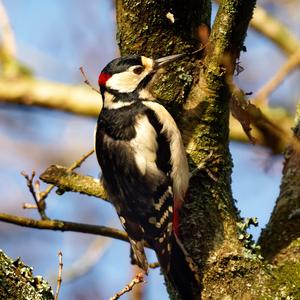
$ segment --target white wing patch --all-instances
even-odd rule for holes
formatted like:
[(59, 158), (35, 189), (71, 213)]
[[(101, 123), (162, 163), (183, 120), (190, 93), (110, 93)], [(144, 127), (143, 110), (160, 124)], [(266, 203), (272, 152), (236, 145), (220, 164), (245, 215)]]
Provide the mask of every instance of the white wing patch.
[(156, 159), (156, 153), (158, 145), (156, 140), (157, 136), (156, 132), (146, 116), (138, 115), (136, 119), (136, 123), (135, 127), (136, 133), (136, 137), (129, 142), (132, 148), (135, 152), (135, 155), (134, 155), (137, 166), (142, 174), (144, 175), (148, 172), (160, 173), (155, 163)]
[(155, 102), (147, 101), (143, 101), (143, 104), (151, 109), (155, 112), (157, 117), (159, 121), (163, 126), (162, 133), (165, 133), (170, 143), (171, 161), (172, 168), (171, 177), (173, 181), (173, 190), (174, 196), (176, 200), (183, 201), (186, 192), (188, 188), (189, 180), (189, 172), (186, 154), (183, 144), (180, 132), (174, 120), (167, 110), (161, 105)]

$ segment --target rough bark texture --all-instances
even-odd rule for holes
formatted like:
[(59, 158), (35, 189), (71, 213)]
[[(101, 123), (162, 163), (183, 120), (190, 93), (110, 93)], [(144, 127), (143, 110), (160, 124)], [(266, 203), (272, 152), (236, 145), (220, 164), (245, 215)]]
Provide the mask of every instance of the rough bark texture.
[[(294, 135), (296, 139), (294, 143), (288, 146), (285, 152), (285, 159), (283, 171), (283, 176), (280, 189), (280, 193), (277, 200), (269, 222), (267, 226), (263, 231), (259, 241), (261, 245), (264, 257), (270, 261), (281, 259), (278, 256), (279, 252), (283, 251), (290, 246), (293, 241), (300, 237), (300, 158), (299, 154), (300, 146), (300, 123), (298, 117), (296, 126), (294, 129)], [(298, 113), (299, 113), (300, 107), (299, 106)], [(298, 252), (300, 249), (298, 245)]]
[(274, 284), (277, 289), (277, 293), (292, 297), (289, 299), (300, 299), (300, 208), (300, 139), (300, 102), (296, 114), (295, 127), (293, 131), (295, 138), (287, 148), (285, 152), (285, 159), (283, 171), (283, 175), (280, 189), (280, 193), (268, 224), (262, 232), (259, 242), (261, 246), (263, 255), (268, 261), (272, 263), (275, 269), (275, 275), (277, 280)]
[(0, 250), (0, 298), (7, 300), (21, 300), (25, 299), (36, 300), (53, 300), (54, 298), (51, 287), (49, 285), (41, 276), (34, 277), (32, 273), (32, 269), (24, 264), (19, 258), (15, 260), (11, 259), (7, 256)]

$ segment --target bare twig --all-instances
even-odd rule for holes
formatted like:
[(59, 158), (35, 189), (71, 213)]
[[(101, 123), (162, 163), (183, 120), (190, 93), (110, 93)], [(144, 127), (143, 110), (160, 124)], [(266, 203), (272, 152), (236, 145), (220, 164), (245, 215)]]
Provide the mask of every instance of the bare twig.
[(149, 268), (154, 269), (159, 267), (160, 266), (159, 262), (153, 262), (155, 263), (151, 263), (149, 264)]
[(2, 1), (0, 0), (0, 24), (2, 31), (2, 46), (6, 54), (10, 57), (14, 58), (16, 55), (16, 46), (14, 33), (11, 26), (9, 18), (4, 5)]
[(37, 205), (38, 205), (38, 201), (36, 195), (33, 184), (33, 180), (35, 175), (35, 171), (32, 171), (32, 173), (30, 177), (27, 173), (26, 174), (23, 170), (21, 173), (21, 174), (26, 180), (28, 188), (29, 188), (29, 190), (33, 197)]
[(288, 59), (280, 68), (270, 80), (258, 91), (256, 96), (252, 103), (254, 103), (260, 106), (265, 105), (267, 105), (269, 95), (280, 85), (290, 72), (292, 72), (300, 63), (300, 47), (295, 53), (288, 58)]
[(62, 255), (63, 255), (61, 251), (58, 252), (59, 260), (59, 267), (57, 281), (57, 286), (55, 295), (54, 300), (58, 300), (58, 297), (62, 281), (62, 272), (63, 266)]
[(38, 209), (38, 208), (36, 204), (27, 203), (23, 203), (22, 206), (23, 209)]
[(127, 285), (120, 291), (112, 297), (111, 296), (110, 300), (114, 300), (118, 299), (123, 295), (128, 292), (132, 290), (135, 285), (139, 284), (144, 282), (144, 275), (141, 271), (141, 273), (139, 273), (133, 278), (131, 282)]
[[(36, 204), (37, 205), (33, 205), (26, 203), (22, 204), (24, 209), (29, 209), (37, 208), (43, 220), (48, 219), (45, 212), (46, 206), (45, 198), (46, 200), (46, 198), (55, 186), (54, 184), (50, 184), (46, 189), (45, 191), (41, 192), (40, 189), (40, 183), (37, 179), (33, 185), (33, 180), (36, 172), (32, 171), (31, 177), (23, 171), (22, 173), (21, 171), (22, 176), (24, 176), (27, 182), (27, 185), (33, 197)], [(75, 169), (80, 167), (83, 162), (91, 155), (93, 154), (94, 150), (92, 149), (81, 157), (80, 159), (75, 162), (66, 170), (67, 174), (67, 175)]]
[[(86, 251), (68, 268), (64, 268), (64, 283), (72, 281), (77, 278), (82, 276), (91, 270), (95, 265), (101, 258), (111, 244), (112, 239), (107, 239), (101, 236), (99, 236), (94, 239), (88, 247)], [(54, 281), (57, 277), (52, 276), (50, 281)]]
[[(71, 165), (67, 170), (68, 173), (72, 172), (74, 169), (79, 168), (84, 161), (91, 155), (94, 153), (94, 149), (91, 150), (85, 154), (78, 160)], [(40, 198), (41, 200), (45, 200), (46, 198), (53, 189), (55, 186), (54, 184), (50, 184), (46, 189), (45, 191), (40, 193)]]
[(99, 90), (98, 90), (94, 87), (93, 86), (88, 79), (84, 71), (82, 65), (79, 69), (84, 79), (84, 83), (88, 85), (90, 88), (91, 86), (91, 89), (99, 94), (100, 94)]
[(39, 182), (37, 181), (35, 182), (35, 186), (33, 184), (33, 180), (35, 175), (35, 171), (32, 171), (31, 177), (23, 171), (22, 173), (21, 171), (21, 175), (24, 176), (27, 182), (27, 187), (28, 185), (29, 190), (32, 195), (37, 207), (39, 213), (42, 219), (43, 220), (47, 220), (48, 218), (45, 212), (45, 208), (46, 206), (44, 201), (41, 201), (39, 194), (41, 194), (34, 189), (37, 187), (39, 191)]
[[(131, 300), (143, 300), (144, 298), (144, 290), (145, 286), (141, 284), (137, 284), (134, 289), (133, 288), (131, 292), (128, 296), (128, 299)], [(132, 276), (134, 276), (140, 272), (141, 272), (141, 269), (136, 265), (132, 265), (131, 268), (131, 272)]]
[(103, 226), (95, 225), (80, 223), (71, 222), (60, 220), (37, 220), (29, 218), (23, 217), (2, 213), (0, 213), (0, 221), (2, 221), (13, 224), (25, 227), (58, 231), (69, 231), (85, 233), (100, 235), (113, 238), (124, 241), (128, 241), (127, 234), (123, 231), (113, 228)]
[(71, 165), (67, 170), (69, 172), (70, 172), (76, 169), (77, 168), (79, 168), (84, 161), (90, 156), (94, 153), (94, 149), (92, 149), (85, 154), (78, 160)]

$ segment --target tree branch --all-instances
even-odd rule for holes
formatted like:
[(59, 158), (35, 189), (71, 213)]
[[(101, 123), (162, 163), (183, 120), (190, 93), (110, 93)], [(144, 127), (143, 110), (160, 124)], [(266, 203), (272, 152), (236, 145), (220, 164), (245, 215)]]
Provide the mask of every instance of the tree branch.
[(21, 226), (26, 227), (58, 231), (69, 231), (85, 233), (100, 235), (117, 239), (124, 241), (128, 241), (127, 234), (123, 231), (116, 229), (103, 226), (80, 223), (71, 222), (60, 220), (37, 220), (29, 218), (18, 216), (2, 213), (0, 213), (0, 221), (1, 221)]
[[(262, 232), (259, 242), (261, 246), (264, 257), (270, 261), (279, 261), (281, 262), (286, 259), (296, 258), (300, 259), (299, 250), (299, 240), (297, 240), (300, 236), (300, 219), (299, 214), (295, 213), (299, 210), (300, 204), (300, 155), (299, 144), (291, 143), (287, 148), (285, 154), (285, 161), (283, 171), (283, 176), (279, 195), (267, 226)], [(300, 136), (300, 104), (298, 104), (296, 119), (296, 124), (294, 130), (295, 139), (299, 142)]]
[[(92, 149), (81, 157), (76, 161), (69, 167), (67, 168), (66, 172), (69, 173), (70, 173), (75, 169), (79, 168), (84, 161), (90, 156), (94, 153), (94, 149)], [(41, 192), (39, 198), (40, 196), (40, 201), (45, 201), (45, 200), (55, 186), (56, 185), (50, 184), (46, 189), (45, 191)]]
[(0, 25), (2, 33), (2, 42), (1, 47), (7, 57), (15, 58), (16, 54), (16, 49), (15, 36), (11, 26), (9, 18), (2, 0), (0, 2)]
[(103, 186), (98, 179), (88, 176), (81, 175), (74, 172), (70, 172), (68, 168), (55, 165), (51, 165), (53, 166), (48, 167), (46, 171), (40, 175), (40, 179), (45, 182), (54, 185), (58, 187), (60, 193), (64, 191), (69, 191), (78, 192), (86, 195), (93, 196), (100, 198), (104, 200), (109, 201), (105, 190)]
[(269, 96), (283, 81), (288, 75), (291, 72), (298, 66), (300, 65), (300, 46), (287, 60), (279, 69), (273, 76), (257, 93), (254, 99), (253, 98), (253, 103), (260, 106), (266, 106), (268, 101)]
[(256, 6), (252, 20), (250, 21), (250, 25), (257, 31), (262, 34), (269, 39), (288, 55), (290, 55), (297, 51), (300, 47), (300, 43), (296, 36), (282, 23), (271, 15), (265, 10), (260, 6)]
[(127, 293), (133, 289), (135, 285), (139, 284), (144, 282), (144, 274), (142, 273), (138, 273), (131, 281), (130, 283), (126, 285), (123, 289), (110, 298), (110, 300), (116, 300), (120, 298), (120, 297), (126, 293)]
[[(231, 111), (233, 116), (239, 120), (246, 133), (248, 134), (250, 139), (255, 141), (256, 144), (265, 145), (271, 150), (273, 154), (282, 153), (286, 145), (292, 141), (296, 142), (293, 138), (290, 129), (292, 124), (286, 124), (282, 115), (280, 115), (280, 111), (278, 111), (278, 116), (274, 115), (272, 119), (267, 117), (268, 107), (263, 110), (256, 106), (246, 99), (244, 92), (236, 86), (234, 84), (231, 79), (228, 79), (228, 85), (230, 88), (232, 94), (231, 103)], [(252, 128), (255, 128), (253, 135)]]
[(89, 88), (84, 86), (74, 86), (58, 83), (56, 83), (34, 79), (18, 78), (14, 80), (6, 79), (2, 77), (0, 80), (0, 102), (27, 105), (34, 105), (47, 108), (61, 110), (85, 116), (97, 116), (100, 112), (102, 103), (101, 96), (93, 91)]
[(5, 255), (1, 249), (0, 252), (0, 299), (34, 299), (53, 300), (54, 298), (53, 292), (51, 288), (47, 282), (40, 276), (33, 276), (32, 270), (33, 269), (23, 263), (20, 258), (14, 260)]

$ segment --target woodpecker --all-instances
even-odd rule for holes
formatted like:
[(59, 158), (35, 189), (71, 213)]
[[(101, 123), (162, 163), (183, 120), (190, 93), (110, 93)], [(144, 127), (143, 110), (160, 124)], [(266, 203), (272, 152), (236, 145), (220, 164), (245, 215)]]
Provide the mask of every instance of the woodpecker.
[(168, 111), (152, 95), (149, 91), (149, 85), (157, 71), (174, 61), (183, 58), (187, 54), (177, 54), (154, 60), (145, 56), (131, 55), (112, 60), (100, 73), (98, 81), (103, 101), (103, 106), (99, 116), (95, 133), (95, 149), (98, 161), (102, 171), (103, 184), (116, 210), (123, 228), (127, 232), (136, 264), (147, 273), (148, 265), (144, 250), (145, 241), (156, 252), (161, 268), (170, 281), (179, 292), (182, 299), (194, 299), (194, 288), (198, 285), (191, 262), (180, 240), (179, 229), (179, 212), (187, 192), (189, 181), (189, 171), (187, 159), (180, 132), (174, 120)]

